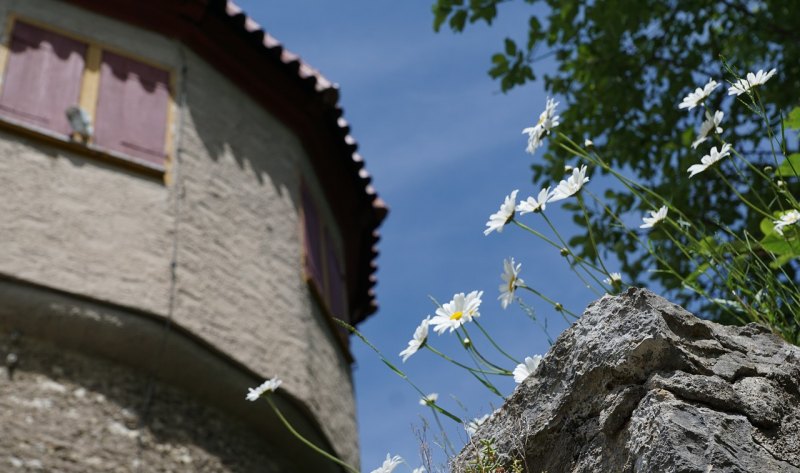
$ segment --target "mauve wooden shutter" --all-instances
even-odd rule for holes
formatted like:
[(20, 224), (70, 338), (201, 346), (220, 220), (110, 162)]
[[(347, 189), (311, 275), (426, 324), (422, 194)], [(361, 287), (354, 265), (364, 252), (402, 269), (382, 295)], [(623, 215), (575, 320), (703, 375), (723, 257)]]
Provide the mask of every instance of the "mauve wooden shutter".
[(78, 105), (82, 77), (84, 69), (87, 44), (22, 22), (17, 21), (14, 25), (10, 40), (9, 55), (5, 71), (0, 98), (0, 113), (10, 118), (35, 125), (69, 137), (72, 131), (67, 120), (65, 112), (68, 107)]
[(303, 186), (301, 193), (304, 221), (305, 269), (307, 277), (311, 279), (316, 286), (320, 296), (324, 296), (325, 291), (323, 274), (322, 255), (321, 223), (319, 219), (319, 215), (313, 199), (307, 189)]
[(329, 308), (333, 315), (343, 320), (348, 321), (346, 311), (346, 290), (344, 280), (344, 274), (335, 251), (331, 236), (326, 228), (325, 235), (325, 242), (327, 270), (328, 292), (327, 296)]
[(165, 145), (169, 99), (169, 72), (108, 51), (103, 51), (101, 61), (100, 82), (95, 124), (95, 143), (100, 147), (115, 151), (159, 165), (163, 165), (165, 154)]

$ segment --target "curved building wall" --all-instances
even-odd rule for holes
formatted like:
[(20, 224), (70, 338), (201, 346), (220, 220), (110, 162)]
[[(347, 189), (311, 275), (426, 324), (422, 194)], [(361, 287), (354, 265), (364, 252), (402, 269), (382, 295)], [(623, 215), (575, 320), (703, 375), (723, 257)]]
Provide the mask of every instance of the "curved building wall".
[[(101, 160), (0, 127), (0, 265), (1, 276), (112, 304), (165, 319), (207, 342), (213, 349), (262, 377), (279, 376), (287, 393), (301, 403), (317, 421), (338, 454), (355, 465), (359, 461), (350, 364), (304, 279), (300, 213), (300, 182), (307, 182), (329, 228), (336, 228), (319, 192), (302, 144), (290, 130), (189, 49), (171, 39), (52, 0), (0, 1), (0, 25), (10, 13), (48, 24), (168, 67), (173, 73), (175, 108), (172, 138), (175, 147), (169, 182), (129, 169), (110, 160)], [(174, 284), (171, 268), (175, 263)]]
[[(20, 353), (20, 365), (12, 374), (13, 389), (0, 389), (0, 409), (2, 413), (3, 433), (0, 439), (0, 471), (43, 471), (73, 473), (92, 471), (115, 472), (152, 472), (183, 471), (276, 473), (293, 470), (269, 443), (263, 441), (242, 423), (203, 403), (181, 390), (150, 380), (122, 366), (27, 339), (17, 340), (12, 348), (9, 337), (3, 337), (0, 350)], [(149, 392), (154, 400), (148, 403)]]

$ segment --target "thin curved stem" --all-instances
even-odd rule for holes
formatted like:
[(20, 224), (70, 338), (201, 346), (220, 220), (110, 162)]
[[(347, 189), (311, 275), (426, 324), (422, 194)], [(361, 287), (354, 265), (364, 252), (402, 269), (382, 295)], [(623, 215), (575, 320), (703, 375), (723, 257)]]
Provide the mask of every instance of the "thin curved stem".
[(268, 395), (266, 399), (268, 403), (286, 428), (299, 440), (318, 454), (333, 462), (342, 466), (352, 473), (359, 473), (359, 471), (355, 468), (331, 454), (325, 451), (308, 440), (295, 430), (277, 407)]

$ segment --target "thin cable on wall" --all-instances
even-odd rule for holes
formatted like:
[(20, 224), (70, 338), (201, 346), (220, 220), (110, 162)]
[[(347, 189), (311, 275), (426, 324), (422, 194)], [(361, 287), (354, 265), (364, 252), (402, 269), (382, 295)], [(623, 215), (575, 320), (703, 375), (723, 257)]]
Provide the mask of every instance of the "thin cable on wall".
[[(183, 148), (183, 131), (186, 108), (186, 88), (188, 73), (188, 68), (184, 46), (177, 42), (181, 65), (180, 76), (177, 82), (178, 96), (178, 118), (177, 125), (173, 131), (176, 137), (175, 144), (174, 159), (170, 166), (171, 179), (173, 191), (173, 230), (170, 263), (170, 276), (167, 315), (163, 324), (161, 341), (147, 380), (144, 403), (139, 420), (139, 429), (146, 425), (154, 400), (155, 394), (156, 378), (154, 371), (156, 366), (162, 366), (160, 362), (165, 353), (169, 334), (171, 333), (177, 296), (177, 279), (179, 244), (179, 231), (181, 212), (181, 205), (184, 195), (180, 173)], [(142, 436), (138, 436), (138, 446), (136, 468), (137, 472), (142, 471), (142, 455), (144, 448)]]

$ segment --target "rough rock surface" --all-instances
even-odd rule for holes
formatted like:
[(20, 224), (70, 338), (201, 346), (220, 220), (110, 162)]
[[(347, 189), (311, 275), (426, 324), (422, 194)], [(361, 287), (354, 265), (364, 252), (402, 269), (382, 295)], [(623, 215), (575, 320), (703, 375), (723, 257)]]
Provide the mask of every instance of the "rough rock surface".
[(483, 424), (453, 464), (454, 472), (482, 471), (471, 467), (481, 449), (479, 439), (492, 439), (498, 454), (509, 462), (521, 458), (528, 472), (748, 472), (800, 472), (800, 348), (788, 344), (761, 326), (728, 327), (699, 319), (682, 308), (644, 289), (631, 289), (619, 296), (606, 296), (590, 305), (576, 324), (561, 335), (534, 374), (518, 387), (508, 401)]

